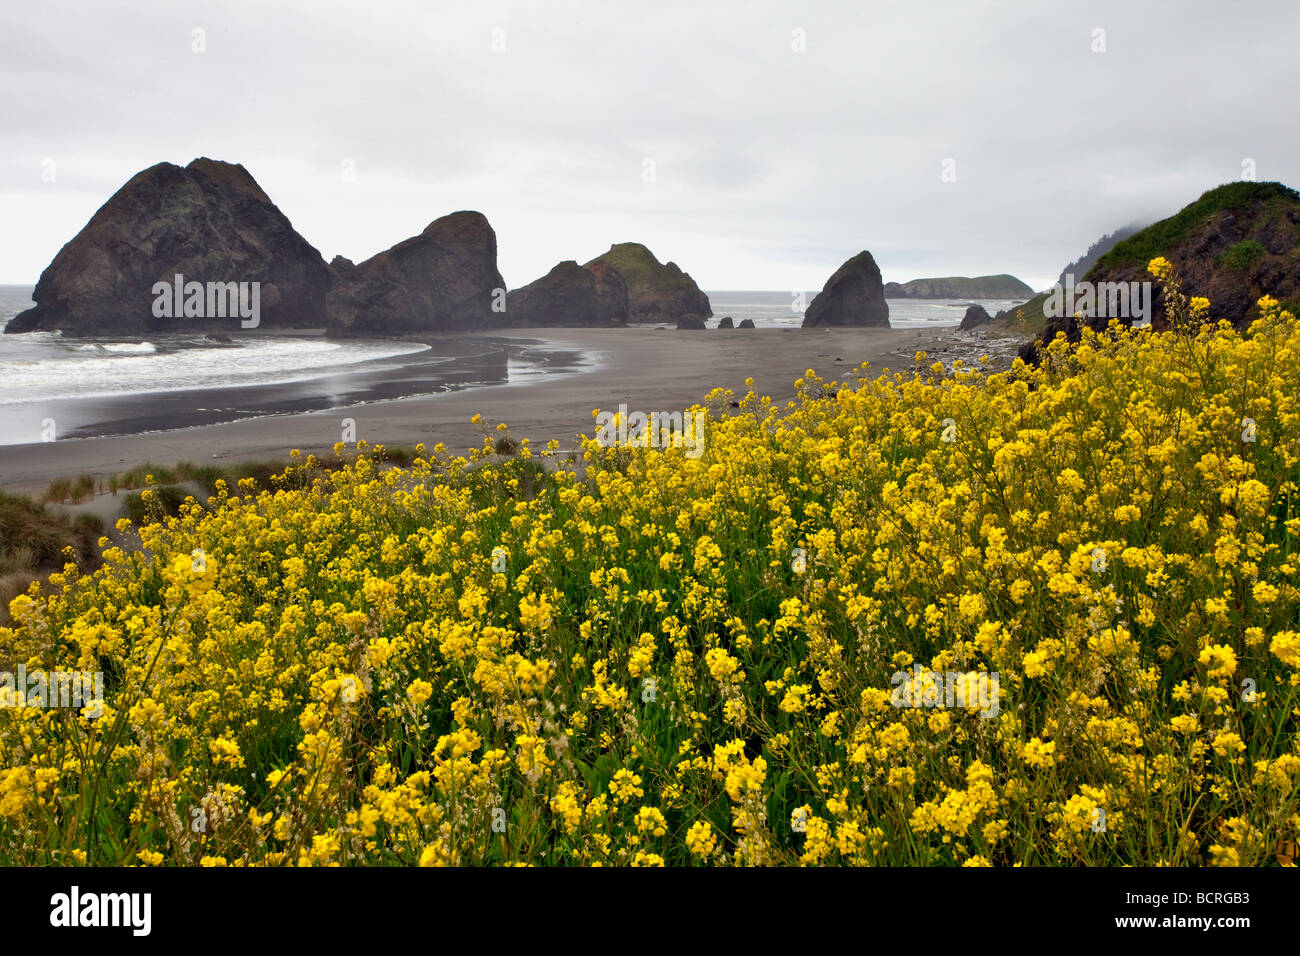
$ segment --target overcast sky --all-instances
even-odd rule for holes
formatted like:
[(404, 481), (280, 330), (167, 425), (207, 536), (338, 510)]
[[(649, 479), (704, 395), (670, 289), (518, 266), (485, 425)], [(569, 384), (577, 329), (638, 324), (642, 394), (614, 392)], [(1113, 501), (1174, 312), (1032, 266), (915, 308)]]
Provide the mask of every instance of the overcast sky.
[(533, 280), (562, 259), (588, 260), (616, 241), (640, 241), (690, 272), (703, 289), (818, 289), (840, 263), (863, 248), (871, 250), (887, 280), (1009, 272), (1043, 288), (1096, 238), (1127, 223), (1169, 215), (1208, 188), (1242, 177), (1243, 161), (1253, 160), (1257, 177), (1300, 186), (1300, 124), (1296, 122), (1300, 2), (935, 2), (931, 3), (623, 0), (204, 2), (200, 0), (44, 0), (0, 8), (0, 282), (33, 282), (62, 246), (134, 172), (163, 160), (183, 164), (200, 155), (244, 164), (303, 236), (324, 254), (362, 261), (455, 209), (480, 209), (497, 230), (501, 272), (511, 288)]

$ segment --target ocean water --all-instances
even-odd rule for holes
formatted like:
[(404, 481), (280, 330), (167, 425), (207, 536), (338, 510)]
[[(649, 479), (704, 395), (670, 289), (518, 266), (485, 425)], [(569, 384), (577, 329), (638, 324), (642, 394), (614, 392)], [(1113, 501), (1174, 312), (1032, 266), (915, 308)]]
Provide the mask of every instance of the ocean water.
[[(317, 336), (236, 332), (224, 343), (197, 333), (149, 334), (127, 337), (65, 337), (58, 333), (38, 332), (0, 336), (0, 447), (57, 439), (150, 433), (243, 419), (301, 413), (415, 396), (430, 396), (456, 389), (521, 382), (540, 375), (565, 374), (588, 366), (594, 358), (564, 347), (479, 336), (446, 336), (434, 346), (410, 341), (351, 339), (337, 342)], [(31, 287), (0, 286), (0, 327), (31, 305)]]
[[(36, 332), (13, 336), (0, 335), (0, 406), (29, 402), (37, 397), (43, 400), (105, 398), (120, 395), (290, 383), (307, 380), (350, 365), (425, 352), (431, 347), (420, 343), (373, 341), (339, 342), (298, 336), (240, 335), (223, 344), (201, 335), (171, 333), (128, 338), (65, 338), (56, 332)], [(0, 286), (0, 328), (18, 313), (32, 306), (30, 287)]]
[[(796, 301), (794, 293), (782, 291), (707, 291), (714, 315), (708, 324), (714, 326), (719, 318), (730, 315), (737, 325), (743, 318), (751, 318), (757, 328), (797, 328), (802, 325), (804, 310)], [(969, 304), (973, 302), (982, 305), (990, 315), (996, 315), (998, 311), (1022, 304), (1020, 300), (942, 300), (894, 299), (888, 299), (890, 327), (903, 329), (955, 327), (959, 324)], [(815, 298), (816, 290), (803, 293), (803, 306)]]
[[(415, 342), (380, 340), (329, 341), (320, 337), (267, 334), (234, 334), (229, 342), (219, 342), (200, 334), (166, 333), (128, 337), (66, 338), (57, 332), (0, 335), (0, 447), (48, 439), (45, 424), (56, 421), (58, 438), (142, 433), (248, 418), (325, 409), (492, 384), (506, 384), (575, 371), (595, 360), (589, 355), (545, 344), (544, 332), (532, 343), (488, 337), (446, 336), (433, 347)], [(790, 293), (775, 291), (710, 291), (714, 319), (730, 314), (736, 323), (748, 317), (760, 328), (799, 328), (804, 316)], [(907, 329), (952, 327), (958, 324), (968, 303), (937, 300), (889, 300), (891, 327)], [(32, 305), (30, 286), (0, 286), (0, 327)], [(982, 301), (991, 314), (1016, 302)]]
[[(431, 347), (420, 343), (374, 340), (331, 341), (303, 336), (236, 335), (230, 343), (218, 343), (201, 335), (170, 334), (127, 338), (65, 338), (57, 333), (39, 332), (16, 336), (0, 336), (0, 406), (43, 400), (105, 398), (119, 395), (284, 384), (307, 381), (360, 365), (427, 352)], [(730, 315), (736, 324), (748, 317), (760, 328), (799, 328), (804, 314), (792, 293), (780, 291), (710, 291), (714, 326), (721, 316)], [(890, 326), (903, 329), (952, 327), (959, 323), (968, 303), (943, 300), (890, 299)], [(0, 327), (32, 305), (30, 286), (0, 286)], [(511, 365), (511, 378), (545, 374), (545, 364), (515, 360)], [(1004, 300), (980, 300), (990, 315), (1019, 303)], [(804, 302), (810, 302), (816, 293), (806, 292)]]

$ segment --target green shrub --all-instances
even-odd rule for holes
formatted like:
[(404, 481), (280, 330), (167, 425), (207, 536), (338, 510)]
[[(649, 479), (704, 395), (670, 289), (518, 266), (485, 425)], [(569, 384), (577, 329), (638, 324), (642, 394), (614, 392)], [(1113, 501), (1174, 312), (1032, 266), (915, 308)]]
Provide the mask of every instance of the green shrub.
[(136, 525), (158, 522), (168, 517), (178, 516), (181, 507), (187, 499), (192, 498), (183, 488), (175, 485), (162, 485), (127, 495), (124, 504), (124, 515)]
[(1218, 265), (1236, 271), (1243, 271), (1267, 251), (1258, 240), (1248, 239), (1237, 243), (1217, 258)]

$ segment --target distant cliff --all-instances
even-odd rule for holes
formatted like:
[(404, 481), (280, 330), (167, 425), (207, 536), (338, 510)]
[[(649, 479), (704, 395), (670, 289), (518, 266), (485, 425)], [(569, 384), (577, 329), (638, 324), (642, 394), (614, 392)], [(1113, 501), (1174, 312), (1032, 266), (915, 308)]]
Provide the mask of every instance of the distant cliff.
[[(1095, 263), (1121, 241), (1137, 233), (1142, 227), (1132, 225), (1123, 227), (1094, 241), (1081, 256), (1064, 267), (1056, 283), (1062, 287), (1072, 283), (1079, 283)], [(1050, 294), (1049, 290), (1034, 295), (1021, 305), (999, 312), (991, 323), (997, 328), (1020, 329), (1037, 334), (1043, 329), (1047, 320), (1045, 312)]]
[(915, 279), (905, 283), (890, 282), (883, 285), (886, 298), (994, 299), (1024, 299), (1034, 295), (1034, 290), (1016, 277), (1006, 274), (978, 277), (955, 277)]
[(1118, 243), (1140, 231), (1144, 226), (1128, 225), (1100, 238), (1090, 245), (1083, 255), (1066, 266), (1058, 278), (1058, 283), (1063, 286), (1067, 284), (1067, 276), (1071, 276), (1075, 282), (1081, 280), (1097, 261)]

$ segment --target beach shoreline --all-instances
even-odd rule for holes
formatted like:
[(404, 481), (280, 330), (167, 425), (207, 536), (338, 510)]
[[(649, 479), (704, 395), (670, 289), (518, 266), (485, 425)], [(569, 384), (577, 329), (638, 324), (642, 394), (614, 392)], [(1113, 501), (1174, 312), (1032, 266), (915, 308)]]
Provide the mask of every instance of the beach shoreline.
[[(634, 328), (524, 328), (465, 334), (464, 340), (504, 340), (519, 348), (553, 356), (563, 375), (542, 367), (503, 383), (454, 388), (436, 393), (304, 409), (217, 423), (187, 422), (173, 414), (178, 427), (163, 430), (0, 446), (0, 488), (11, 493), (40, 493), (52, 479), (87, 474), (103, 480), (139, 464), (171, 465), (184, 460), (200, 465), (289, 459), (290, 450), (321, 454), (351, 434), (371, 445), (442, 445), (459, 454), (480, 446), (498, 422), (506, 422), (514, 439), (527, 438), (537, 450), (554, 438), (565, 448), (573, 447), (580, 433), (593, 434), (592, 409), (616, 409), (621, 404), (638, 411), (685, 411), (718, 386), (744, 395), (746, 377), (754, 377), (756, 391), (783, 403), (794, 396), (793, 382), (811, 368), (825, 380), (845, 380), (865, 361), (870, 375), (910, 369), (918, 349), (946, 363), (957, 357), (972, 365), (983, 351), (996, 355), (995, 364), (1009, 364), (1004, 342), (950, 329), (892, 329), (876, 328), (709, 330), (692, 332), (642, 327)], [(482, 425), (470, 420), (481, 413)]]

